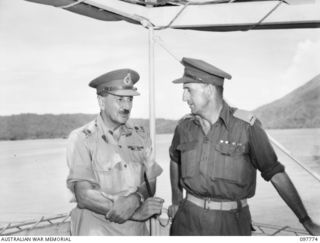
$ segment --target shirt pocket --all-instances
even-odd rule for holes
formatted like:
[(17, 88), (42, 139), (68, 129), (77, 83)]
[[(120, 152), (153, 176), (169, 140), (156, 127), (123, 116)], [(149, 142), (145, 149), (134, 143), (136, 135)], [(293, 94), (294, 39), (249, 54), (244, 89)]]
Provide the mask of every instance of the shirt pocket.
[(108, 151), (108, 153), (99, 153), (98, 155), (94, 161), (94, 170), (98, 172), (105, 173), (112, 173), (112, 171), (121, 169), (121, 163), (122, 159), (119, 153), (117, 153), (113, 151)]
[(140, 163), (142, 164), (148, 159), (144, 146), (140, 145), (128, 145), (126, 150), (125, 151), (128, 161), (135, 163)]
[(128, 165), (121, 157), (118, 153), (114, 153), (110, 152), (109, 156), (98, 156), (94, 162), (93, 169), (99, 182), (101, 188), (104, 192), (112, 194), (117, 193), (126, 189), (126, 181), (131, 179), (129, 178), (124, 178), (125, 171), (129, 169)]
[(191, 142), (186, 142), (178, 145), (177, 148), (181, 153), (181, 176), (184, 178), (193, 176), (199, 161), (198, 156), (199, 152), (197, 148), (198, 141), (189, 141)]
[(215, 159), (213, 162), (212, 172), (211, 174), (213, 180), (221, 180), (228, 183), (236, 184), (240, 186), (244, 186), (248, 183), (250, 176), (250, 162), (248, 156), (248, 146), (245, 144), (238, 145), (220, 143), (215, 146), (215, 152), (216, 154)]

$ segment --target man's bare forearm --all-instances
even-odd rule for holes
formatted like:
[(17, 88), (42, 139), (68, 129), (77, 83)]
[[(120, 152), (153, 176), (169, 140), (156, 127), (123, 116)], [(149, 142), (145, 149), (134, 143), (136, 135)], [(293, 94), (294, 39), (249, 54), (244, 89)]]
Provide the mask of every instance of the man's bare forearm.
[(105, 195), (101, 192), (95, 189), (90, 183), (86, 182), (76, 182), (74, 187), (76, 199), (77, 199), (78, 207), (84, 209), (88, 209), (94, 212), (105, 215), (112, 207), (113, 203), (111, 199), (110, 199)]
[(295, 214), (301, 223), (305, 228), (311, 235), (320, 235), (320, 226), (312, 221), (313, 220), (309, 217), (307, 212), (298, 193), (287, 174), (284, 172), (276, 174), (272, 177), (271, 181), (274, 186), (280, 195), (287, 204)]
[(298, 218), (300, 220), (308, 216), (307, 212), (297, 191), (295, 187), (288, 176), (285, 172), (275, 174), (272, 178), (271, 181), (274, 187), (275, 187), (279, 194), (282, 198), (295, 214)]
[(180, 202), (183, 198), (183, 193), (182, 188), (180, 184), (180, 176), (179, 167), (178, 163), (175, 162), (171, 160), (170, 163), (170, 176), (172, 195), (172, 204), (179, 204)]

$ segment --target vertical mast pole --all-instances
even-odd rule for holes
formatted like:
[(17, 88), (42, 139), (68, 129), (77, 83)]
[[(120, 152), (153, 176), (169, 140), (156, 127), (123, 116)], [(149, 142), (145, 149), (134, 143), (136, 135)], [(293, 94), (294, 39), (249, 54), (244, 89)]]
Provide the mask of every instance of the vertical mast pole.
[[(152, 151), (151, 158), (154, 162), (155, 161), (156, 155), (156, 126), (155, 105), (155, 85), (154, 64), (154, 30), (153, 26), (149, 25), (148, 28), (149, 58), (149, 91), (149, 121), (150, 135), (152, 143)], [(150, 235), (159, 235), (156, 219), (153, 216), (150, 220)]]
[(152, 26), (149, 26), (148, 30), (149, 36), (149, 119), (150, 135), (152, 142), (152, 152), (151, 159), (155, 160), (156, 156), (156, 143), (155, 145), (156, 137), (155, 114), (155, 85), (154, 64), (154, 38), (153, 40), (154, 34), (154, 30)]

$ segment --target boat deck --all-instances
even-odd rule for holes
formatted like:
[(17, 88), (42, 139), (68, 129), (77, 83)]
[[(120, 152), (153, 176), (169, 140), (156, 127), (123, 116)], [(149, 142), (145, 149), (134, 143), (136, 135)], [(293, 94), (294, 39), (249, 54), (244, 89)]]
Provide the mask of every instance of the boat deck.
[[(10, 235), (21, 236), (70, 236), (70, 214), (62, 214), (51, 217), (42, 217), (36, 221), (33, 220), (20, 223), (8, 224), (0, 229), (0, 236), (6, 236)], [(253, 233), (254, 236), (291, 236), (310, 235), (304, 230), (292, 228), (288, 226), (279, 226), (267, 224), (257, 223), (259, 222), (253, 222), (253, 226), (255, 230)], [(170, 223), (168, 224), (168, 219), (164, 218), (160, 218), (159, 220), (152, 219), (153, 227), (153, 231), (152, 236), (168, 236), (169, 234)]]

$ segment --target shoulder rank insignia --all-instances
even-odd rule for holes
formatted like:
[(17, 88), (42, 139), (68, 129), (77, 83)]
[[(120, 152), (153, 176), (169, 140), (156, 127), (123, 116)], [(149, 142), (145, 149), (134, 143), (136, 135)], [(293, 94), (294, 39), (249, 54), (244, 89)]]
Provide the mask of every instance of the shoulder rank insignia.
[(233, 116), (248, 123), (252, 126), (254, 123), (256, 119), (256, 118), (251, 112), (244, 110), (238, 109), (237, 108), (233, 114)]
[(91, 135), (91, 131), (88, 129), (86, 128), (81, 131), (87, 136), (85, 137), (87, 137)]
[(87, 137), (91, 135), (92, 135), (92, 134), (95, 130), (97, 126), (96, 122), (90, 122), (90, 123), (86, 125), (82, 131), (86, 136)]

